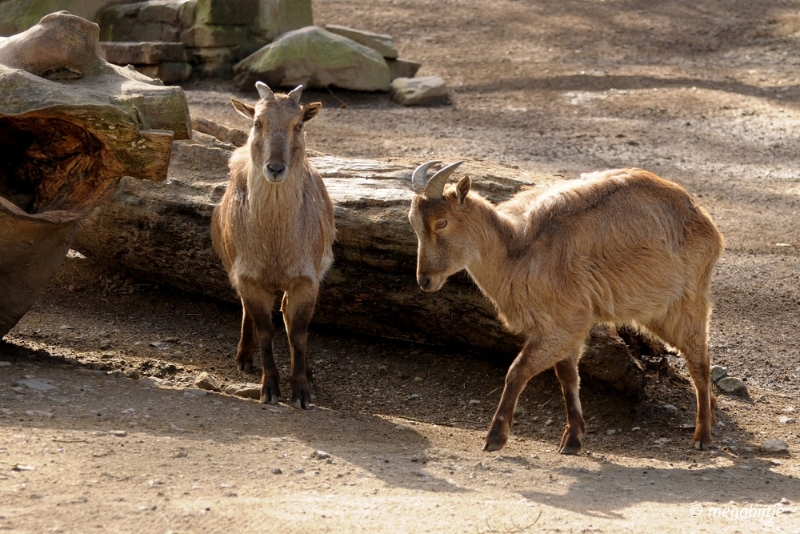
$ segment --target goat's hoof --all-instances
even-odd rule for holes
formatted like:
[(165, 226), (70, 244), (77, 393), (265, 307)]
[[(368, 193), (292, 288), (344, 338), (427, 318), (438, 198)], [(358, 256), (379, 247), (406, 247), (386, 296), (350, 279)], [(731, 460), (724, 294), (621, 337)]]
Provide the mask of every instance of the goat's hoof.
[(494, 420), (489, 429), (483, 450), (488, 452), (495, 451), (502, 449), (507, 442), (509, 434), (508, 428), (503, 426), (502, 422), (499, 424)]
[(305, 399), (295, 398), (297, 399), (293, 399), (292, 404), (293, 407), (299, 409), (306, 409), (306, 410), (310, 408), (310, 404), (309, 400)]
[(250, 373), (253, 372), (253, 366), (252, 362), (237, 362), (237, 367), (239, 371), (244, 372)]
[(697, 450), (710, 450), (711, 447), (709, 442), (705, 444), (701, 441), (697, 439), (694, 443), (694, 448)]
[(279, 397), (276, 395), (262, 394), (260, 402), (263, 404), (268, 404), (277, 405), (279, 401)]
[(295, 408), (300, 409), (310, 409), (310, 393), (308, 387), (296, 386), (292, 396), (292, 404)]
[(489, 434), (487, 435), (485, 444), (483, 448), (484, 451), (489, 452), (497, 451), (503, 448), (507, 442), (507, 438), (496, 434), (490, 430)]
[(264, 404), (278, 404), (280, 396), (280, 390), (278, 385), (277, 380), (268, 380), (262, 383), (261, 393), (261, 397), (260, 401)]
[(487, 441), (483, 447), (483, 451), (490, 452), (501, 450), (504, 446), (504, 444), (492, 443), (491, 443)]
[(576, 446), (572, 445), (566, 445), (559, 448), (558, 453), (568, 455), (576, 455), (582, 452), (582, 446), (580, 445)]
[(571, 428), (568, 425), (563, 434), (558, 450), (559, 454), (575, 455), (582, 452), (582, 443), (579, 435), (574, 435), (570, 433)]

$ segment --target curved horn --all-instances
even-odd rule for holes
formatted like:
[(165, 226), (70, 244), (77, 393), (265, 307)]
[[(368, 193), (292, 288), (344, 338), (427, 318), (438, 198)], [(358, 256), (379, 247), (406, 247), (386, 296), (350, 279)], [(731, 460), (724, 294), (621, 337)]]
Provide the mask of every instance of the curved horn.
[(302, 93), (304, 87), (301, 83), (301, 85), (299, 85), (294, 89), (288, 93), (288, 97), (294, 101), (294, 102), (299, 104)]
[(425, 187), (425, 193), (428, 198), (433, 199), (438, 199), (442, 198), (443, 190), (447, 180), (457, 167), (463, 163), (463, 161), (459, 161), (445, 167), (439, 171), (430, 179)]
[(426, 179), (428, 170), (433, 166), (441, 163), (441, 161), (430, 161), (420, 165), (415, 169), (412, 175), (412, 189), (416, 192), (420, 193), (424, 191), (427, 181)]
[(274, 99), (274, 94), (268, 85), (260, 81), (256, 81), (255, 86), (261, 99), (266, 100), (270, 99)]

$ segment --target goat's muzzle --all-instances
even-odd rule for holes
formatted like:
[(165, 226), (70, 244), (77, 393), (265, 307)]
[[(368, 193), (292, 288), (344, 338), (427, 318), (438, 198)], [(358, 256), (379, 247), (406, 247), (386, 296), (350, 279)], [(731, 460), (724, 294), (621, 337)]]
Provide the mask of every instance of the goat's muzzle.
[(437, 275), (419, 274), (417, 277), (417, 282), (421, 289), (427, 292), (434, 292), (440, 289), (446, 279), (446, 277), (443, 281), (442, 277)]
[(268, 181), (274, 183), (278, 183), (282, 182), (286, 178), (287, 172), (287, 168), (285, 164), (281, 162), (268, 162), (264, 169), (264, 174)]

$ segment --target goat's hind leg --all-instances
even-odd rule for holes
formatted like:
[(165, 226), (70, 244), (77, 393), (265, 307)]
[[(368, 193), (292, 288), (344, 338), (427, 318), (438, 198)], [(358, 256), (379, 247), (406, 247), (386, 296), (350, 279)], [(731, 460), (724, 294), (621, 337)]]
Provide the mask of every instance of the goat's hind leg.
[(296, 408), (309, 409), (311, 400), (309, 381), (313, 375), (310, 366), (307, 361), (307, 330), (314, 312), (319, 286), (306, 279), (292, 283), (292, 288), (284, 296), (282, 303), (282, 310), (289, 340), (291, 355), (292, 389), (292, 403)]
[(654, 324), (648, 324), (647, 327), (669, 344), (677, 348), (687, 363), (687, 367), (696, 390), (697, 411), (694, 438), (694, 447), (699, 450), (708, 449), (712, 441), (711, 431), (715, 418), (714, 414), (716, 398), (711, 389), (710, 372), (710, 360), (708, 350), (708, 320), (710, 308), (704, 301), (691, 306), (684, 303), (667, 313), (672, 320)]
[(582, 450), (582, 438), (585, 432), (585, 423), (583, 417), (579, 395), (578, 352), (570, 357), (555, 364), (555, 372), (560, 382), (567, 413), (567, 424), (561, 439), (558, 452), (562, 454), (579, 454)]

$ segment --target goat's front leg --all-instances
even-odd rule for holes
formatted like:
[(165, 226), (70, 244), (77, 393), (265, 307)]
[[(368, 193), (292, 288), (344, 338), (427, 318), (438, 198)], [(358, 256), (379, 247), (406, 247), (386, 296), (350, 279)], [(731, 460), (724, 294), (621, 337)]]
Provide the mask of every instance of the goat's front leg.
[(578, 351), (569, 357), (555, 364), (555, 372), (560, 382), (566, 407), (568, 423), (562, 436), (558, 452), (562, 454), (579, 454), (582, 449), (582, 438), (585, 432), (585, 424), (582, 414), (581, 404), (579, 398)]
[(291, 355), (292, 387), (292, 403), (296, 408), (309, 409), (311, 400), (309, 383), (313, 374), (307, 359), (307, 330), (315, 309), (319, 285), (307, 279), (302, 279), (292, 284), (291, 289), (284, 296), (282, 303), (282, 310), (289, 340)]
[(505, 379), (505, 385), (499, 405), (491, 423), (486, 439), (484, 451), (493, 451), (500, 450), (507, 442), (513, 420), (514, 411), (519, 396), (530, 379), (547, 368), (552, 367), (554, 363), (543, 359), (543, 352), (539, 340), (529, 339), (525, 344), (517, 357), (511, 365)]
[(245, 309), (245, 313), (251, 317), (256, 331), (262, 359), (262, 376), (261, 403), (277, 404), (280, 398), (279, 373), (274, 360), (272, 341), (274, 337), (275, 330), (272, 320), (272, 309), (275, 297), (273, 293), (264, 293), (255, 298), (242, 298)]
[(254, 326), (252, 317), (248, 313), (243, 300), (242, 301), (243, 312), (240, 338), (235, 359), (237, 369), (241, 371), (250, 372), (253, 370), (253, 352), (255, 348)]

